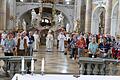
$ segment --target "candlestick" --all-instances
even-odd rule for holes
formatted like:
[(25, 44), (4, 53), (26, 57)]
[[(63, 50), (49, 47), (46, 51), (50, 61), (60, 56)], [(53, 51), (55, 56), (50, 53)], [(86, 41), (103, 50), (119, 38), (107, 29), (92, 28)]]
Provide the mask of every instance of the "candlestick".
[(24, 71), (24, 63), (25, 61), (23, 56), (22, 59), (21, 68), (22, 74)]
[(33, 74), (34, 70), (34, 59), (32, 57), (31, 64), (31, 71)]
[(41, 68), (41, 72), (44, 72), (44, 61), (45, 63), (44, 58), (42, 58), (42, 63)]

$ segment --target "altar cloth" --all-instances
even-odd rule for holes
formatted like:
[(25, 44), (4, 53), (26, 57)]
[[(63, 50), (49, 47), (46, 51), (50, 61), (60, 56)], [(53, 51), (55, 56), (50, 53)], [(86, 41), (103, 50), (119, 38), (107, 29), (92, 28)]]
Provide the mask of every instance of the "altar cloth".
[[(81, 77), (74, 77), (73, 75), (69, 75), (57, 74), (47, 74), (43, 75), (37, 74), (29, 75), (31, 74), (20, 75), (22, 74), (15, 74), (13, 78), (11, 79), (14, 80), (119, 80), (120, 78), (120, 76), (106, 76), (102, 75), (104, 76), (98, 75), (78, 75)], [(19, 79), (16, 79), (17, 78)]]

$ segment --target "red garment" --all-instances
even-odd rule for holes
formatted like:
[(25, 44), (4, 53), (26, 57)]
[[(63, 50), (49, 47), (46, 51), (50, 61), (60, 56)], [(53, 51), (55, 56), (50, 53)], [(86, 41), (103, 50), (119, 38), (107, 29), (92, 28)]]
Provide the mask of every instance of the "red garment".
[(79, 48), (85, 48), (86, 44), (84, 39), (81, 39), (76, 42), (76, 46)]

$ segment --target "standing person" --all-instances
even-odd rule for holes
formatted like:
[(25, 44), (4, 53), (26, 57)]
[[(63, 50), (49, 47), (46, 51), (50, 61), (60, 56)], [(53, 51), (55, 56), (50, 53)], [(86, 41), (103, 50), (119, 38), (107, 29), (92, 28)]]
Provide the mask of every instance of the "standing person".
[(82, 54), (86, 45), (85, 41), (82, 35), (81, 35), (79, 40), (76, 42), (76, 46), (78, 47), (78, 56), (81, 57), (84, 55)]
[(25, 50), (28, 48), (27, 43), (27, 39), (23, 37), (25, 36), (22, 34), (21, 35), (17, 40), (17, 56), (25, 56), (26, 55)]
[(2, 47), (4, 47), (4, 43), (7, 35), (5, 31), (1, 34), (1, 43)]
[(7, 36), (7, 37), (4, 42), (4, 48), (3, 46), (4, 50), (4, 55), (7, 56), (13, 56), (14, 54), (13, 55), (13, 51), (16, 47), (15, 40), (13, 38), (12, 32), (11, 34), (10, 32)]
[(106, 37), (104, 37), (103, 40), (104, 41), (99, 44), (100, 56), (100, 57), (104, 58), (108, 58), (110, 54), (108, 53), (110, 49), (110, 45), (111, 44), (107, 43)]
[(64, 43), (65, 43), (65, 53), (63, 54), (67, 55), (69, 49), (69, 45), (70, 37), (68, 33), (66, 35), (66, 39)]
[(75, 34), (73, 35), (71, 35), (70, 46), (70, 59), (71, 57), (74, 61), (75, 55), (76, 51), (75, 53), (76, 49), (76, 42), (77, 38), (73, 36), (77, 36)]
[(27, 35), (27, 32), (25, 31), (23, 31), (22, 34), (24, 37), (24, 39), (28, 40), (25, 42), (27, 42), (26, 46), (28, 47), (26, 48), (25, 49), (25, 56), (26, 56), (30, 55), (27, 53), (29, 52), (28, 48), (29, 44), (28, 45), (29, 39)]
[(97, 54), (96, 54), (98, 50), (98, 44), (96, 43), (96, 39), (97, 38), (93, 37), (91, 42), (90, 42), (88, 47), (89, 53), (90, 51), (89, 57), (94, 57), (92, 58), (97, 57)]
[(30, 31), (28, 36), (29, 40), (28, 44), (29, 46), (29, 55), (32, 56), (33, 56), (33, 49), (34, 37), (31, 31)]
[(34, 49), (32, 50), (38, 51), (39, 47), (39, 45), (40, 39), (38, 33), (37, 35), (37, 31), (36, 30), (34, 34), (33, 34), (35, 42), (34, 40), (34, 48), (33, 46)]
[(48, 34), (46, 38), (46, 47), (47, 51), (52, 51), (53, 45), (53, 35), (52, 35), (50, 30), (49, 29)]
[(19, 31), (14, 39), (16, 43), (16, 45), (18, 40), (21, 36), (21, 33)]
[(58, 35), (59, 45), (59, 51), (64, 52), (64, 47), (65, 49), (64, 42), (65, 38), (66, 39), (63, 32), (62, 32)]

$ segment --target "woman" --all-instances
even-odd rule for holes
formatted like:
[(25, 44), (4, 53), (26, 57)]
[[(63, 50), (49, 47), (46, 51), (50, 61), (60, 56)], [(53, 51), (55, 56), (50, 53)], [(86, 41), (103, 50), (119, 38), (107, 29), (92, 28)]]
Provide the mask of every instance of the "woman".
[(6, 40), (5, 38), (4, 47), (4, 55), (7, 56), (13, 56), (14, 55), (13, 52), (14, 51), (16, 46), (15, 41), (13, 38), (12, 32), (11, 34), (10, 32), (7, 36)]
[(78, 49), (78, 57), (82, 57), (84, 55), (82, 54), (86, 45), (86, 43), (82, 35), (81, 35), (79, 40), (77, 40), (76, 45)]

